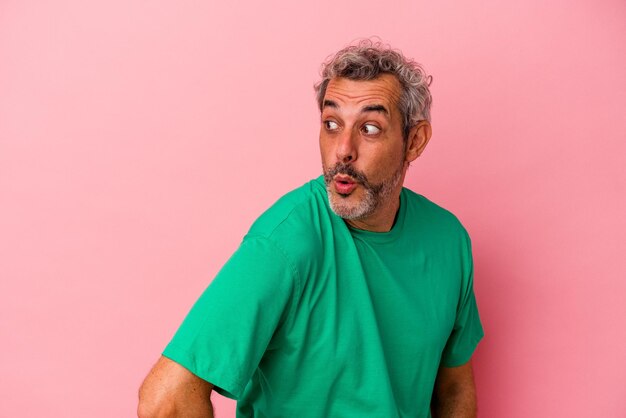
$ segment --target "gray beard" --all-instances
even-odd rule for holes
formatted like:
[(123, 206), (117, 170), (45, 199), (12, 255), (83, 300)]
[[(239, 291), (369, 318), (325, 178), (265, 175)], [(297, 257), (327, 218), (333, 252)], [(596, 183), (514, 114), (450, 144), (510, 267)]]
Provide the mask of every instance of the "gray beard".
[[(359, 220), (367, 217), (374, 213), (374, 211), (389, 199), (401, 180), (403, 172), (403, 165), (389, 178), (380, 183), (376, 184), (370, 183), (362, 172), (356, 170), (350, 165), (341, 163), (337, 163), (333, 168), (324, 172), (324, 177), (330, 206), (334, 213), (346, 220)], [(348, 196), (341, 196), (331, 191), (331, 184), (334, 177), (338, 174), (342, 174), (350, 176), (363, 186), (364, 190), (364, 196), (357, 204), (348, 204), (346, 201)]]

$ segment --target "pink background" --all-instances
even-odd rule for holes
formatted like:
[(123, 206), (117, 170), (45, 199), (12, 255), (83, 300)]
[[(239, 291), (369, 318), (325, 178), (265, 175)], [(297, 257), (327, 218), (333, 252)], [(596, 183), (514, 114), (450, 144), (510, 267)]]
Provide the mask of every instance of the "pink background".
[[(423, 63), (434, 78), (433, 138), (423, 157), (411, 169), (407, 185), (457, 213), (473, 237), (476, 265), (476, 292), (487, 335), (474, 357), (481, 417), (626, 417), (626, 23), (626, 4), (621, 0), (483, 2), (423, 1), (294, 2), (106, 1), (59, 0), (37, 2), (2, 0), (0, 10), (0, 417), (126, 417), (135, 414), (137, 387), (196, 298), (238, 244), (253, 220), (279, 196), (320, 173), (317, 139), (318, 123), (312, 88), (324, 57), (356, 38), (375, 34)], [(219, 417), (234, 417), (233, 401), (215, 398)]]

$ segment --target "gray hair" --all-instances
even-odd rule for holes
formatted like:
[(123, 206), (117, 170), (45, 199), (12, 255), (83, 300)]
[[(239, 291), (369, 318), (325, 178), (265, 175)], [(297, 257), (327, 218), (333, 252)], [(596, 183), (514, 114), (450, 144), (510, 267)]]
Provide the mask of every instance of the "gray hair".
[(429, 88), (433, 78), (426, 74), (422, 66), (411, 59), (406, 58), (401, 52), (379, 42), (374, 42), (369, 39), (364, 39), (353, 45), (346, 47), (327, 59), (322, 65), (321, 73), (322, 79), (315, 87), (318, 105), (322, 112), (324, 98), (329, 81), (334, 78), (341, 77), (353, 80), (372, 80), (383, 74), (392, 74), (399, 80), (402, 89), (398, 104), (399, 111), (402, 115), (402, 127), (404, 139), (407, 140), (410, 129), (422, 120), (431, 121), (430, 109), (432, 98)]

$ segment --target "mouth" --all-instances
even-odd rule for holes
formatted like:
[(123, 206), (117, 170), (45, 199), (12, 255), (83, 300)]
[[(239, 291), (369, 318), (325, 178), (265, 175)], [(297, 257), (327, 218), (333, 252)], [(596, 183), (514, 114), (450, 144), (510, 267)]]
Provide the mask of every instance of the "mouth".
[(333, 179), (334, 183), (334, 187), (338, 194), (345, 196), (349, 195), (356, 188), (358, 184), (356, 181), (349, 176), (343, 175), (338, 175)]

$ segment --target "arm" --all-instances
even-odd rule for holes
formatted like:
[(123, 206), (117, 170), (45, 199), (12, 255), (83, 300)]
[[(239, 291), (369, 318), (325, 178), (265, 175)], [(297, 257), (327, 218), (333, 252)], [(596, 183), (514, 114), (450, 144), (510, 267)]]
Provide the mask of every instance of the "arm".
[(143, 418), (213, 418), (213, 410), (210, 398), (213, 385), (196, 376), (179, 364), (162, 356), (157, 362), (144, 381), (139, 392), (138, 417)]
[(435, 384), (432, 403), (432, 412), (434, 418), (475, 418), (477, 415), (477, 409), (476, 394), (471, 362), (469, 361), (463, 365), (456, 367), (440, 367)]

